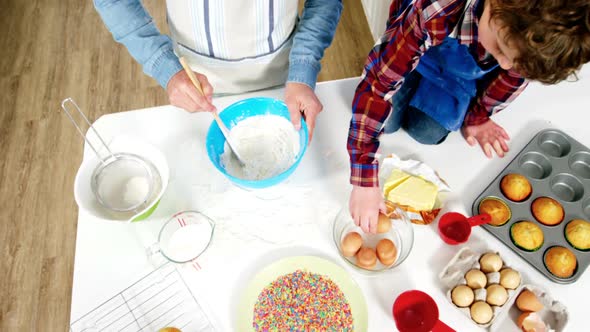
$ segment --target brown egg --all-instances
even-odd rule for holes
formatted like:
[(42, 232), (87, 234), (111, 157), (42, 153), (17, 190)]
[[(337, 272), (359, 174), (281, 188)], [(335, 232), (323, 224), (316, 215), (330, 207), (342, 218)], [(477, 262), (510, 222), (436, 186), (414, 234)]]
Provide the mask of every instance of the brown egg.
[(394, 263), (396, 259), (397, 254), (397, 250), (394, 243), (388, 239), (383, 239), (378, 242), (376, 247), (376, 251), (378, 259), (380, 260), (382, 264), (388, 266)]
[(496, 284), (492, 285), (491, 285), (486, 289), (487, 293), (486, 298), (486, 302), (490, 304), (491, 305), (497, 306), (501, 306), (505, 304), (508, 298), (508, 294), (505, 288), (500, 285)]
[(507, 268), (500, 271), (500, 285), (507, 289), (515, 289), (519, 286), (521, 282), (521, 278), (519, 272), (509, 268)]
[(479, 261), (481, 268), (482, 272), (487, 273), (494, 272), (498, 272), (502, 268), (503, 264), (502, 260), (499, 255), (498, 255), (494, 253), (486, 253), (481, 257)]
[(367, 269), (372, 269), (376, 266), (377, 258), (376, 253), (374, 249), (366, 247), (362, 247), (359, 251), (356, 256), (357, 260), (356, 261), (357, 266)]
[(534, 312), (524, 312), (517, 318), (517, 324), (521, 329), (524, 332), (546, 331), (546, 326), (539, 315)]
[(468, 307), (473, 303), (474, 299), (474, 293), (472, 289), (465, 285), (458, 285), (452, 290), (451, 294), (452, 302), (459, 307)]
[(516, 300), (516, 305), (521, 311), (525, 311), (536, 312), (542, 310), (544, 306), (538, 299), (534, 293), (527, 289), (524, 289), (519, 295)]
[(477, 301), (470, 307), (470, 311), (471, 317), (476, 323), (481, 324), (487, 324), (492, 320), (493, 316), (493, 311), (491, 307), (488, 303), (481, 301)]
[(480, 289), (485, 287), (487, 283), (487, 278), (485, 274), (480, 270), (476, 269), (471, 269), (473, 270), (468, 271), (465, 275), (466, 282), (469, 287), (473, 289)]
[(381, 213), (379, 213), (378, 220), (377, 229), (377, 233), (384, 233), (388, 232), (391, 228), (391, 222), (390, 218)]
[(349, 232), (343, 239), (341, 243), (341, 248), (342, 254), (346, 257), (352, 257), (358, 252), (362, 245), (362, 238), (360, 234), (356, 232)]

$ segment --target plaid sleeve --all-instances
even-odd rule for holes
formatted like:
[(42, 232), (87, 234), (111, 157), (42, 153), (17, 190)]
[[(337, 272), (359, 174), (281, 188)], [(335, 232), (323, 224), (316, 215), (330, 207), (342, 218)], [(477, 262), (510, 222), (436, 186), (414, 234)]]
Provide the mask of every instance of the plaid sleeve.
[(491, 80), (489, 84), (475, 100), (465, 118), (464, 125), (478, 125), (487, 121), (490, 116), (506, 108), (528, 85), (528, 81), (513, 70), (501, 70), (496, 78)]
[[(355, 92), (352, 105), (352, 117), (350, 122), (347, 146), (350, 158), (351, 172), (350, 183), (357, 186), (370, 187), (378, 186), (378, 162), (376, 155), (379, 145), (379, 138), (386, 120), (392, 111), (391, 99), (403, 82), (405, 76), (414, 69), (420, 57), (426, 50), (428, 45), (439, 45), (452, 29), (457, 20), (462, 8), (462, 2), (454, 0), (417, 0), (414, 4), (409, 6), (395, 19), (390, 18), (386, 31), (379, 41), (370, 52), (366, 61), (361, 80)], [(395, 0), (392, 4), (391, 16), (398, 12), (392, 8), (398, 5)]]

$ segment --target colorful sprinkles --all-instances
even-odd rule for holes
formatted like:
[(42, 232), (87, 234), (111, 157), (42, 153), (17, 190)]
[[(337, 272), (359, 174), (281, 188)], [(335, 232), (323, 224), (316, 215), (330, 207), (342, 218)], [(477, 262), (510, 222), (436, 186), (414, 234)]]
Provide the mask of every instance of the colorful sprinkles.
[(350, 306), (343, 293), (335, 283), (325, 276), (304, 271), (298, 270), (292, 273), (279, 277), (262, 290), (254, 307), (253, 327), (255, 331), (293, 331), (308, 331), (312, 332), (317, 331), (353, 331), (353, 320)]

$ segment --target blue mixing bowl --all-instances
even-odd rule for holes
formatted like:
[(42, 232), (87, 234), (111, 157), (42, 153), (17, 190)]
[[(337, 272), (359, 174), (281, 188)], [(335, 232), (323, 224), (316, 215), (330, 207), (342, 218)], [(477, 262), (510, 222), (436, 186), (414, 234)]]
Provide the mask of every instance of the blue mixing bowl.
[[(206, 139), (207, 152), (210, 160), (216, 168), (230, 180), (234, 183), (242, 187), (249, 188), (266, 188), (278, 184), (287, 178), (298, 166), (306, 150), (308, 143), (308, 129), (305, 122), (302, 117), (301, 129), (299, 131), (299, 136), (300, 150), (293, 165), (283, 172), (273, 177), (261, 180), (246, 180), (235, 177), (227, 173), (221, 162), (220, 157), (224, 152), (225, 142), (226, 140), (216, 122), (213, 121), (208, 131)], [(246, 99), (235, 103), (224, 109), (219, 115), (223, 121), (230, 130), (239, 122), (247, 118), (260, 115), (278, 115), (283, 117), (290, 121), (290, 115), (287, 106), (283, 101), (271, 98), (258, 97)]]

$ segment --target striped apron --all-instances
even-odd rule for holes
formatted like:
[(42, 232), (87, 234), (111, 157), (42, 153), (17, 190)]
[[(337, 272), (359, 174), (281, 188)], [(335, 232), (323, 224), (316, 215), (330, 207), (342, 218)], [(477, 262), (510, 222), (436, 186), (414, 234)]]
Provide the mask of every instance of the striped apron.
[(167, 16), (171, 37), (175, 43), (176, 55), (185, 57), (192, 69), (207, 76), (216, 94), (237, 93), (258, 90), (284, 84), (287, 78), (289, 61), (289, 54), (298, 17), (298, 0), (249, 0), (245, 1), (211, 0), (167, 0)]

